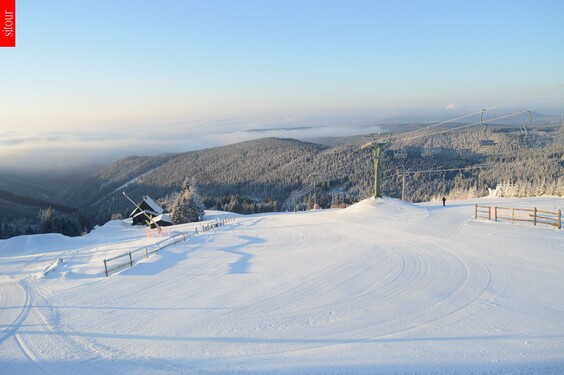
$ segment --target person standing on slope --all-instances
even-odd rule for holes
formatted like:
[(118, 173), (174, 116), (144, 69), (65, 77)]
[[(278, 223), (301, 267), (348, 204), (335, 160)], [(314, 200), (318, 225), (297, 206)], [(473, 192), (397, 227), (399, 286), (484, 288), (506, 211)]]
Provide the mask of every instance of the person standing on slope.
[(445, 206), (446, 200), (446, 198), (444, 197), (442, 197), (443, 206)]

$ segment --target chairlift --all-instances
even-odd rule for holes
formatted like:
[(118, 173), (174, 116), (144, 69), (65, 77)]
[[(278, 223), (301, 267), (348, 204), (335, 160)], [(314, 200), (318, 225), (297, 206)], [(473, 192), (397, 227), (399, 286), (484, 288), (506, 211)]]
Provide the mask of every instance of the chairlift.
[(532, 119), (530, 111), (527, 111), (528, 115), (528, 124), (523, 124), (520, 129), (521, 129), (521, 133), (520, 133), (518, 141), (521, 146), (528, 147), (532, 146), (534, 139), (535, 135), (534, 132), (530, 131), (530, 127), (531, 125)]
[(483, 123), (483, 115), (486, 110), (487, 109), (482, 109), (482, 112), (480, 116), (480, 122), (482, 126), (482, 130), (481, 139), (479, 139), (479, 145), (482, 146), (491, 146), (496, 144), (494, 140), (488, 138), (489, 133), (488, 130), (489, 125)]
[[(428, 144), (424, 146), (424, 148), (421, 154), (422, 157), (433, 157), (439, 154), (441, 150), (441, 149), (435, 147), (435, 145), (434, 138), (430, 138)], [(427, 128), (427, 132), (428, 130), (430, 128)]]

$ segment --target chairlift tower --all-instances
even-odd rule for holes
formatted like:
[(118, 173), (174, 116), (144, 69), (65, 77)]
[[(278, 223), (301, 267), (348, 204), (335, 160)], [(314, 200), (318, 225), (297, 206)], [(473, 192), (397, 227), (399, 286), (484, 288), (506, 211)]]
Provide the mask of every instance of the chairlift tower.
[(522, 146), (528, 147), (532, 146), (533, 140), (532, 133), (531, 135), (530, 129), (532, 121), (531, 111), (527, 111), (528, 117), (528, 125), (524, 124), (521, 127), (520, 142)]
[(380, 160), (384, 149), (390, 141), (391, 135), (390, 133), (380, 133), (376, 134), (371, 134), (371, 140), (365, 144), (360, 148), (372, 147), (373, 154), (374, 168), (374, 198), (382, 198), (381, 189), (381, 175)]
[(311, 178), (312, 178), (313, 186), (313, 195), (314, 205), (313, 207), (314, 209), (318, 207), (317, 201), (316, 186), (316, 180), (320, 175), (320, 174), (316, 172), (309, 174), (308, 179)]
[(406, 184), (406, 172), (402, 173), (402, 201), (404, 201), (405, 203), (406, 198), (405, 194)]
[(482, 126), (482, 139), (479, 140), (479, 145), (482, 146), (490, 146), (495, 145), (495, 144), (494, 140), (488, 138), (489, 135), (488, 130), (489, 125), (483, 123), (483, 115), (486, 110), (487, 109), (482, 109), (482, 111), (480, 117), (480, 123)]

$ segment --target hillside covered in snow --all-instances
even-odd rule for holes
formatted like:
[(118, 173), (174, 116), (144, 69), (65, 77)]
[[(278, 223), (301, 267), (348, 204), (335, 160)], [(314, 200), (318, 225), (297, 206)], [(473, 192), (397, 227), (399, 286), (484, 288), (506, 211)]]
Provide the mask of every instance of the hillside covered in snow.
[[(201, 223), (174, 226), (160, 236), (147, 236), (145, 228), (133, 227), (122, 221), (112, 221), (85, 236), (72, 238), (56, 234), (22, 236), (0, 241), (0, 374), (90, 374), (109, 373), (132, 374), (251, 374), (480, 373), (560, 374), (564, 372), (564, 232), (549, 226), (474, 220), (474, 204), (532, 208), (554, 211), (564, 208), (563, 198), (500, 199), (484, 198), (476, 200), (448, 201), (445, 207), (438, 203), (408, 204), (395, 199), (368, 199), (347, 208), (293, 213), (273, 213), (244, 216), (216, 211), (208, 213), (209, 224), (231, 217), (235, 220), (203, 232)], [(163, 241), (180, 233), (191, 237), (163, 248), (129, 266), (104, 275), (104, 260)]]

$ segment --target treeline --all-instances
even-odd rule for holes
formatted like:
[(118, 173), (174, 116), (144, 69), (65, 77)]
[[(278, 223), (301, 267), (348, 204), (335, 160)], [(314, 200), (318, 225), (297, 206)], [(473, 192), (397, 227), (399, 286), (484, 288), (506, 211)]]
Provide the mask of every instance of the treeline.
[[(157, 157), (131, 157), (118, 161), (94, 174), (88, 181), (65, 192), (60, 201), (77, 208), (88, 220), (77, 219), (86, 229), (95, 224), (102, 224), (114, 217), (127, 217), (134, 208), (122, 195), (123, 190), (135, 200), (140, 201), (147, 194), (171, 211), (171, 197), (179, 197), (184, 181), (189, 178), (196, 184), (206, 209), (222, 210), (248, 214), (261, 212), (311, 209), (316, 204), (322, 208), (345, 206), (373, 195), (374, 168), (370, 148), (361, 149), (362, 139), (343, 141), (341, 145), (334, 138), (331, 145), (314, 144), (290, 139), (266, 138), (223, 147)], [(402, 174), (406, 174), (405, 195), (407, 200), (413, 202), (428, 201), (445, 195), (449, 199), (485, 196), (501, 182), (506, 182), (515, 188), (498, 190), (524, 195), (563, 195), (564, 131), (560, 126), (544, 126), (536, 130), (530, 139), (524, 139), (518, 128), (496, 129), (485, 133), (481, 130), (451, 131), (435, 135), (427, 134), (409, 139), (393, 138), (381, 159), (383, 195), (395, 198), (402, 198)], [(21, 226), (22, 231), (35, 231), (33, 221)], [(436, 171), (446, 169), (463, 169), (467, 167), (480, 169)], [(483, 146), (483, 140), (489, 140), (488, 145)]]
[[(370, 149), (360, 149), (361, 139), (356, 143), (329, 146), (284, 139), (266, 138), (223, 147), (180, 154), (162, 160), (162, 164), (152, 169), (125, 187), (129, 194), (140, 198), (147, 194), (157, 199), (180, 191), (182, 182), (187, 177), (195, 179), (206, 208), (246, 213), (310, 208), (314, 197), (313, 186), (316, 181), (315, 195), (321, 208), (331, 207), (344, 195), (350, 201), (357, 201), (373, 194), (373, 165)], [(386, 196), (402, 198), (402, 172), (407, 171), (405, 195), (408, 200), (414, 202), (427, 201), (438, 195), (446, 195), (450, 197), (483, 196), (501, 180), (525, 181), (550, 194), (557, 192), (554, 186), (561, 186), (563, 138), (561, 129), (547, 127), (537, 131), (534, 140), (525, 145), (517, 129), (500, 129), (485, 134), (478, 130), (446, 133), (409, 140), (392, 142), (382, 157), (383, 182), (382, 189)], [(132, 208), (118, 190), (103, 197), (99, 193), (87, 199), (95, 202), (97, 207), (112, 213), (119, 212), (125, 216)], [(108, 169), (104, 174), (107, 180), (90, 182), (92, 190), (97, 183), (107, 189), (110, 180), (117, 188), (126, 182), (117, 175), (111, 175)], [(414, 173), (418, 171), (472, 167), (483, 166), (481, 170)], [(481, 146), (480, 142), (485, 136), (493, 142), (490, 146)], [(124, 170), (115, 165), (114, 170)], [(126, 158), (126, 165), (133, 161)]]
[(39, 209), (35, 217), (27, 217), (23, 216), (11, 218), (3, 217), (0, 218), (0, 239), (5, 239), (15, 236), (48, 233), (59, 233), (69, 236), (79, 236), (88, 232), (95, 224), (96, 219), (83, 212), (82, 213), (75, 210), (71, 212), (64, 212), (55, 210), (52, 206), (44, 209)]
[(55, 232), (71, 236), (76, 236), (81, 234), (90, 229), (96, 223), (96, 219), (85, 212), (79, 212), (79, 210), (63, 205), (23, 196), (4, 191), (0, 191), (0, 207), (2, 214), (0, 217), (0, 239), (10, 238), (14, 236)]
[(274, 212), (279, 211), (280, 207), (277, 201), (270, 199), (257, 201), (246, 197), (242, 197), (237, 194), (232, 194), (234, 195), (215, 197), (208, 197), (204, 198), (204, 204), (207, 210), (217, 210), (233, 212), (243, 214), (251, 214), (267, 212)]

